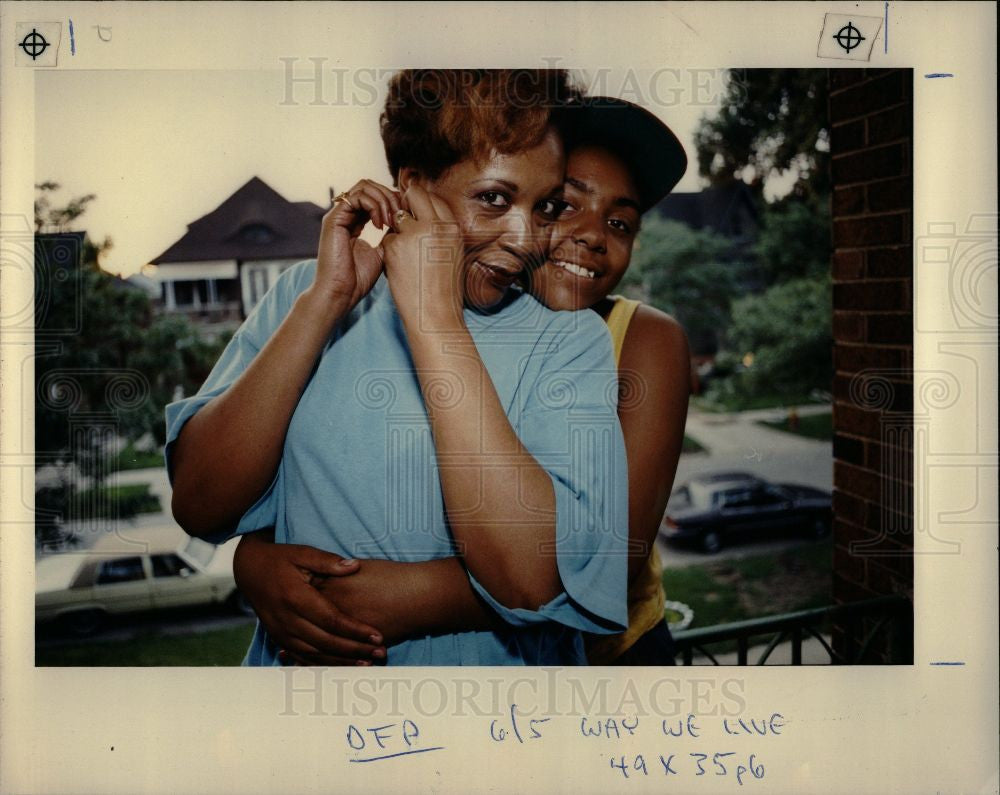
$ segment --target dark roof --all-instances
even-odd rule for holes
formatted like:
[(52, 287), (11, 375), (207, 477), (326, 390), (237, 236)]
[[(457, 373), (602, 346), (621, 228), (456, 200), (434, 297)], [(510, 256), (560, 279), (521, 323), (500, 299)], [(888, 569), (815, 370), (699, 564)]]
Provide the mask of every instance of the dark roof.
[(734, 181), (727, 184), (708, 187), (697, 193), (673, 193), (667, 196), (655, 206), (654, 211), (668, 219), (679, 221), (695, 229), (708, 228), (719, 233), (731, 236), (745, 233), (738, 224), (734, 226), (737, 212), (744, 207), (755, 221), (757, 216), (750, 190), (745, 184), (739, 181)]
[(289, 202), (255, 175), (214, 210), (189, 224), (184, 236), (151, 262), (157, 264), (214, 260), (251, 260), (314, 257), (317, 249), (323, 208), (309, 201)]

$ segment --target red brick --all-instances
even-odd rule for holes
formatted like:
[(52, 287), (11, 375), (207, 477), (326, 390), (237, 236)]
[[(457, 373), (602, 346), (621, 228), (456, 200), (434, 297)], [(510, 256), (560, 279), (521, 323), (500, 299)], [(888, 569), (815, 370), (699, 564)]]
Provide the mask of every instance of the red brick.
[(875, 148), (870, 148), (844, 155), (834, 155), (832, 162), (832, 173), (833, 183), (838, 186), (898, 176), (907, 173), (909, 161), (908, 146), (900, 143), (895, 143)]
[(853, 250), (838, 250), (833, 253), (832, 262), (833, 276), (835, 280), (851, 280), (863, 277), (865, 268), (863, 251)]
[(901, 559), (907, 556), (901, 553), (899, 556), (871, 558), (867, 560), (867, 585), (881, 594), (893, 594), (903, 590), (908, 586), (912, 586), (912, 574), (909, 580), (898, 570), (893, 565), (885, 566), (884, 562), (890, 563), (897, 557)]
[(867, 253), (868, 264), (867, 265), (869, 277), (874, 278), (899, 277), (911, 277), (913, 270), (913, 260), (912, 245), (895, 247), (870, 249)]
[(865, 323), (865, 315), (858, 313), (834, 312), (832, 329), (835, 340), (843, 342), (864, 342), (866, 332)]
[(838, 434), (834, 434), (832, 446), (834, 459), (860, 466), (865, 466), (865, 446), (864, 442), (858, 439)]
[(881, 438), (880, 412), (863, 410), (853, 406), (841, 403), (834, 403), (834, 426), (839, 431), (877, 441)]
[(858, 150), (866, 145), (866, 124), (864, 119), (858, 119), (849, 123), (833, 125), (831, 132), (831, 151), (834, 156)]
[(868, 207), (873, 213), (897, 210), (908, 210), (912, 212), (913, 197), (912, 184), (912, 177), (906, 176), (870, 183), (866, 186)]
[(859, 83), (865, 79), (865, 73), (863, 69), (849, 68), (836, 68), (829, 70), (830, 86), (831, 94), (844, 88)]
[[(844, 344), (837, 342), (834, 348), (834, 359), (835, 371), (845, 373), (858, 373), (864, 370), (878, 369), (883, 370), (897, 370), (905, 368), (904, 362), (905, 352), (903, 348), (878, 347)], [(853, 394), (849, 393), (845, 402), (854, 402)]]
[(841, 217), (859, 214), (866, 210), (865, 195), (865, 189), (862, 184), (849, 187), (835, 189), (832, 198), (832, 213), (834, 217)]
[(910, 309), (909, 281), (905, 280), (875, 280), (862, 282), (838, 283), (833, 284), (833, 306), (835, 311), (860, 310), (878, 310), (885, 311)]
[(850, 375), (835, 373), (832, 384), (832, 394), (835, 400), (847, 403), (851, 403), (851, 383), (854, 378)]
[(880, 215), (870, 215), (865, 217), (834, 221), (833, 239), (835, 248), (861, 247), (906, 242), (906, 227), (902, 213)]
[(862, 499), (834, 487), (832, 502), (832, 509), (836, 520), (842, 520), (859, 526), (864, 524), (868, 509), (867, 504)]
[(841, 575), (835, 566), (833, 581), (833, 590), (834, 598), (837, 603), (854, 602), (872, 598), (877, 595), (866, 586), (862, 584), (854, 582)]
[(913, 322), (912, 313), (907, 312), (903, 313), (880, 313), (867, 315), (867, 341), (873, 343), (889, 344), (912, 345), (913, 337)]
[(833, 570), (840, 576), (857, 584), (866, 584), (866, 568), (864, 559), (851, 554), (845, 549), (836, 546), (833, 551)]
[(876, 536), (886, 539), (886, 546), (890, 549), (895, 546), (905, 549), (912, 549), (913, 543), (913, 521), (912, 512), (906, 513), (891, 510), (879, 502), (874, 502), (867, 505), (868, 516), (865, 521), (865, 525), (869, 532), (874, 532)]
[(868, 142), (871, 146), (897, 140), (912, 138), (912, 105), (908, 103), (871, 115), (867, 118)]
[(856, 496), (861, 497), (869, 501), (878, 501), (881, 496), (881, 484), (879, 475), (864, 469), (839, 461), (834, 461), (834, 482), (836, 487)]
[(878, 111), (888, 106), (898, 104), (905, 99), (906, 70), (893, 70), (874, 79), (858, 83), (832, 95), (830, 99), (830, 116), (834, 123), (846, 120)]

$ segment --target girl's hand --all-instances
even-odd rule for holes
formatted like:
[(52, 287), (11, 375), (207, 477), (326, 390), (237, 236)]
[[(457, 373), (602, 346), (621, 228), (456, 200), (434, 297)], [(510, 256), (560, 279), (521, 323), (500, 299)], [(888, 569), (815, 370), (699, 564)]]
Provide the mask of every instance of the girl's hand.
[(354, 575), (362, 567), (359, 561), (351, 560), (307, 546), (273, 543), (264, 532), (243, 535), (235, 553), (233, 567), (237, 585), (253, 607), (262, 625), (276, 644), (301, 663), (319, 665), (372, 665), (384, 661), (386, 652), (382, 635), (377, 629), (342, 612), (311, 584), (314, 578), (341, 577)]
[(406, 214), (399, 213), (393, 216), (393, 231), (386, 235), (382, 242), (385, 269), (394, 300), (404, 318), (420, 319), (420, 329), (437, 327), (441, 321), (461, 320), (463, 300), (463, 241), (460, 228), (447, 204), (441, 199), (417, 185), (411, 185), (402, 197)]
[(401, 199), (397, 192), (370, 180), (361, 180), (347, 192), (323, 217), (317, 260), (317, 268), (314, 283), (309, 289), (324, 301), (331, 303), (343, 312), (350, 311), (372, 288), (382, 271), (382, 252), (360, 239), (359, 235), (369, 220), (382, 230), (390, 226), (395, 212), (401, 208)]

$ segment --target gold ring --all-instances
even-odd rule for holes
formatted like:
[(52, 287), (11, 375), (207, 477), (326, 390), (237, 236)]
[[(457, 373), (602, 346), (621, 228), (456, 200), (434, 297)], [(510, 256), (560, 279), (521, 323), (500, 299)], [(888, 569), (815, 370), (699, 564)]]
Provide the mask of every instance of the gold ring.
[(415, 218), (412, 214), (407, 211), (403, 209), (395, 211), (393, 218), (394, 222), (397, 226), (404, 220), (408, 218)]
[(335, 204), (340, 201), (348, 201), (349, 192), (346, 191), (341, 193), (334, 197), (333, 202)]

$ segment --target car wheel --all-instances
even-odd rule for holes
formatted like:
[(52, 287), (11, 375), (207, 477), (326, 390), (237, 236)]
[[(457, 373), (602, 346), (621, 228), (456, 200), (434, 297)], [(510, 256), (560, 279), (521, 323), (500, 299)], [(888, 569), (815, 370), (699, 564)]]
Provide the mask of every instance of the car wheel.
[(256, 616), (255, 612), (251, 604), (247, 599), (239, 590), (235, 590), (229, 598), (228, 602), (231, 608), (236, 612), (242, 615), (251, 616)]
[(711, 554), (716, 554), (722, 549), (722, 540), (720, 535), (717, 531), (709, 530), (702, 534), (700, 541), (702, 550), (706, 553)]
[(61, 624), (64, 629), (74, 636), (81, 637), (92, 635), (104, 627), (107, 621), (107, 615), (104, 611), (97, 609), (91, 609), (70, 613), (61, 617)]

